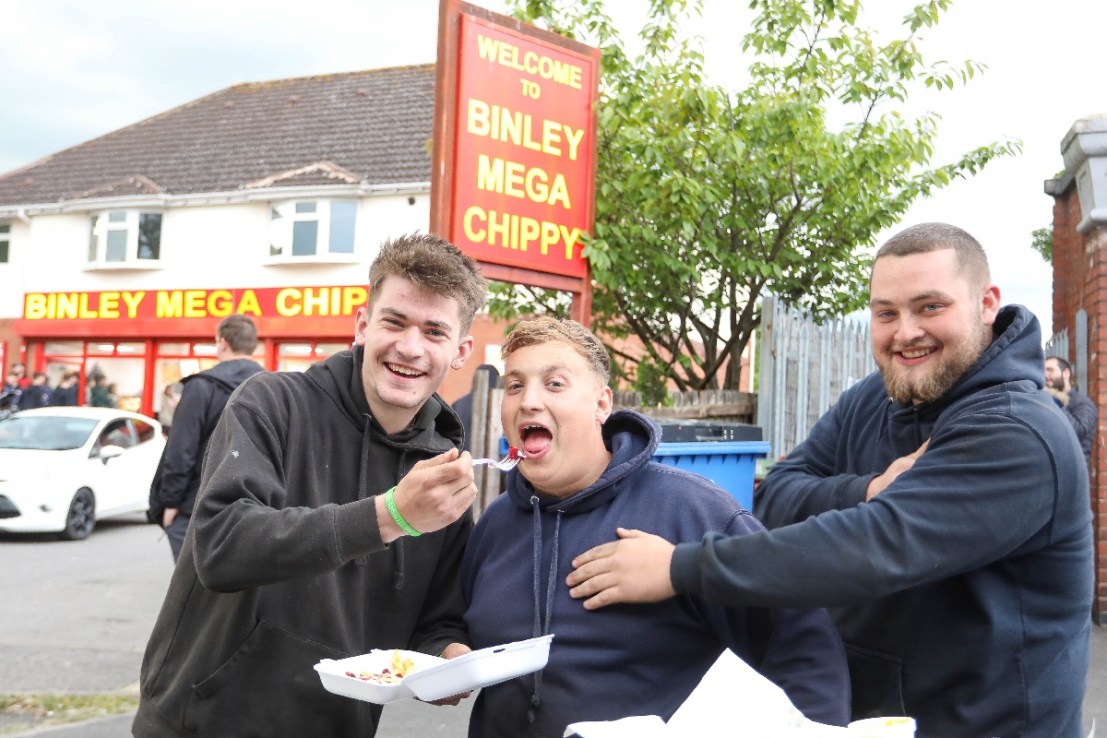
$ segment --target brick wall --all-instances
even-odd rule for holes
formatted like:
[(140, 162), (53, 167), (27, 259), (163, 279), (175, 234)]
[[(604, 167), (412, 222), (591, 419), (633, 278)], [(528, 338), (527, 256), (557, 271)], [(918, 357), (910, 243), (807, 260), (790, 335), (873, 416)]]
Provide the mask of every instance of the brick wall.
[(1088, 377), (1077, 377), (1078, 384), (1101, 408), (1098, 434), (1092, 450), (1090, 477), (1091, 504), (1096, 545), (1095, 565), (1096, 575), (1096, 592), (1093, 607), (1096, 622), (1107, 623), (1107, 451), (1104, 447), (1104, 412), (1102, 408), (1107, 408), (1107, 362), (1099, 359), (1107, 356), (1107, 332), (1100, 334), (1097, 329), (1099, 323), (1107, 319), (1107, 228), (1095, 227), (1085, 236), (1077, 232), (1076, 228), (1081, 218), (1081, 210), (1076, 187), (1069, 187), (1063, 194), (1056, 196), (1053, 217), (1053, 333), (1068, 329), (1071, 338), (1075, 333), (1075, 315), (1082, 308), (1088, 313), (1089, 335)]

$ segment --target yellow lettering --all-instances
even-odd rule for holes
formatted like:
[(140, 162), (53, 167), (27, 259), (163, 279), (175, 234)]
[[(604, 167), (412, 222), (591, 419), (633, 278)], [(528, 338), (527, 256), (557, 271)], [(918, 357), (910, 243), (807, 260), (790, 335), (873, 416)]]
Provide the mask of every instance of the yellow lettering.
[(469, 98), (467, 107), (468, 111), (466, 119), (466, 129), (468, 133), (479, 136), (486, 136), (490, 135), (490, 109), (487, 103), (474, 98)]
[(127, 307), (127, 317), (134, 320), (137, 316), (137, 310), (145, 295), (144, 291), (134, 293), (126, 291), (122, 293), (122, 298)]
[(158, 291), (155, 308), (156, 317), (161, 318), (179, 318), (183, 316), (183, 294), (179, 291), (175, 290), (173, 291)]
[(540, 221), (533, 218), (504, 212), (486, 211), (477, 206), (470, 206), (465, 212), (462, 223), (465, 237), (471, 241), (521, 251), (528, 251), (533, 244), (537, 244), (542, 255), (548, 255), (552, 248), (563, 242), (565, 257), (568, 261), (573, 259), (582, 234), (581, 229), (568, 227), (551, 221)]
[(573, 260), (574, 247), (581, 234), (580, 228), (574, 228), (570, 231), (566, 226), (559, 224), (559, 228), (565, 243), (565, 256), (566, 260)]
[(62, 293), (57, 296), (57, 301), (51, 300), (50, 312), (49, 317), (63, 319), (76, 319), (78, 316), (78, 293)]
[(24, 318), (30, 320), (40, 320), (46, 317), (46, 296), (39, 293), (28, 293), (25, 297), (25, 301)]
[(477, 242), (483, 242), (486, 234), (486, 232), (483, 228), (478, 231), (474, 229), (472, 224), (475, 219), (479, 219), (483, 223), (485, 220), (485, 215), (483, 209), (475, 206), (471, 206), (466, 211), (463, 217), (463, 229), (466, 236), (470, 241)]
[(566, 136), (566, 140), (569, 144), (569, 154), (570, 160), (575, 161), (578, 156), (578, 148), (584, 134), (584, 129), (574, 129), (566, 125), (564, 128)]
[(312, 288), (307, 288), (304, 292), (304, 316), (310, 316), (315, 315), (317, 310), (319, 315), (323, 316), (327, 315), (327, 292), (326, 288), (322, 288), (318, 293)]
[(202, 290), (186, 290), (184, 293), (184, 317), (189, 318), (201, 318), (206, 317), (205, 306), (205, 292)]
[(238, 314), (251, 314), (257, 317), (261, 317), (261, 310), (259, 302), (254, 290), (248, 289), (244, 291), (237, 310)]
[(478, 34), (477, 39), (478, 54), (480, 58), (494, 63), (576, 89), (582, 89), (583, 70), (580, 66), (557, 60), (530, 50), (523, 52), (520, 62), (520, 50), (517, 46)]
[(229, 290), (213, 290), (208, 296), (207, 301), (207, 309), (209, 316), (226, 317), (232, 314), (233, 306), (233, 295)]
[[(300, 314), (301, 310), (300, 300), (302, 295), (299, 290), (295, 288), (284, 288), (278, 294), (276, 300), (276, 308), (279, 315), (286, 317), (292, 317)], [(294, 301), (290, 304), (290, 300)]]
[(104, 292), (100, 294), (99, 307), (99, 313), (98, 317), (114, 319), (119, 318), (119, 311), (118, 309), (120, 296), (118, 292)]
[(78, 317), (82, 319), (95, 319), (97, 316), (96, 312), (89, 307), (89, 293), (80, 293), (78, 301)]
[(344, 290), (343, 314), (348, 315), (354, 314), (359, 307), (366, 304), (368, 296), (368, 292), (367, 288), (359, 287), (349, 287)]

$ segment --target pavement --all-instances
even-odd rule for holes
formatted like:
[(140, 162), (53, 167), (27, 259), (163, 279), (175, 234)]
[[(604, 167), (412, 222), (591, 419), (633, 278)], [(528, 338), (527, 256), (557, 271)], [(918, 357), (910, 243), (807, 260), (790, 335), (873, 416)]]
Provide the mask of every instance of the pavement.
[[(440, 708), (413, 702), (397, 702), (386, 707), (377, 734), (379, 738), (406, 738), (410, 735), (411, 717), (430, 711), (441, 718), (432, 733), (437, 736), (463, 738), (467, 733), (468, 716), (472, 703), (471, 698), (457, 708)], [(1084, 734), (1094, 738), (1093, 725), (1101, 726), (1095, 731), (1102, 736), (1107, 729), (1107, 627), (1093, 625), (1091, 660), (1084, 709)], [(4, 736), (8, 738), (34, 737), (39, 738), (129, 738), (133, 714), (124, 714), (63, 726), (34, 729)]]

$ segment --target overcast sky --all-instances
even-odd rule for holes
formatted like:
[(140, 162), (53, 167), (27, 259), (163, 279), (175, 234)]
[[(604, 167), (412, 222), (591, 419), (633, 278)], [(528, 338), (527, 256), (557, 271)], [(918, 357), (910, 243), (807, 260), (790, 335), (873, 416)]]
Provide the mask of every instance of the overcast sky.
[[(195, 0), (185, 3), (133, 0), (7, 0), (4, 4), (5, 37), (0, 52), (5, 104), (0, 107), (0, 173), (10, 170), (237, 83), (435, 61), (438, 0), (320, 0), (295, 6), (264, 0)], [(941, 219), (965, 227), (986, 246), (1004, 301), (1024, 303), (1042, 318), (1045, 335), (1052, 331), (1051, 270), (1029, 247), (1031, 231), (1051, 223), (1053, 199), (1043, 194), (1043, 181), (1063, 169), (1059, 143), (1077, 119), (1107, 112), (1103, 33), (1107, 25), (1107, 3), (1100, 0), (1055, 0), (1048, 2), (960, 0), (923, 42), (923, 52), (933, 59), (974, 60), (987, 64), (988, 71), (961, 90), (913, 99), (914, 112), (930, 108), (943, 115), (934, 164), (946, 163), (972, 147), (1009, 137), (1023, 140), (1022, 156), (995, 162), (973, 180), (956, 183), (912, 209), (902, 224)], [(740, 85), (746, 65), (739, 54), (747, 3), (736, 0), (705, 0), (705, 19), (693, 29), (705, 37), (708, 69), (719, 84)], [(640, 28), (647, 0), (608, 0), (609, 11), (629, 38)], [(868, 0), (872, 9), (861, 21), (878, 30), (895, 24), (910, 5), (903, 0)], [(502, 11), (501, 1), (477, 0), (476, 4)]]

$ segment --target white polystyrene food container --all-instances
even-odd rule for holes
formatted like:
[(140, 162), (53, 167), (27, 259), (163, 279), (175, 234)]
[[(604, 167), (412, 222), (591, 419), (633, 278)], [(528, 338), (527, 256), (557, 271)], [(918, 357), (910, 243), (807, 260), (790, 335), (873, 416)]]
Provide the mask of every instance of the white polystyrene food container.
[[(382, 704), (415, 696), (408, 687), (406, 679), (394, 684), (380, 684), (348, 676), (347, 672), (359, 673), (364, 672), (376, 673), (391, 667), (394, 649), (383, 649), (340, 660), (324, 659), (314, 666), (325, 689), (335, 694), (378, 704)], [(446, 663), (443, 659), (418, 652), (399, 649), (401, 659), (412, 659), (416, 668), (412, 675), (422, 669), (430, 669), (441, 663)]]
[(434, 701), (491, 685), (543, 669), (547, 662), (553, 634), (481, 649), (451, 660), (446, 660), (416, 652), (400, 650), (401, 656), (412, 659), (417, 668), (396, 685), (378, 684), (347, 676), (346, 672), (377, 672), (391, 664), (393, 650), (376, 650), (364, 655), (336, 661), (327, 659), (315, 665), (325, 689), (336, 694), (379, 704), (412, 697), (427, 701)]

